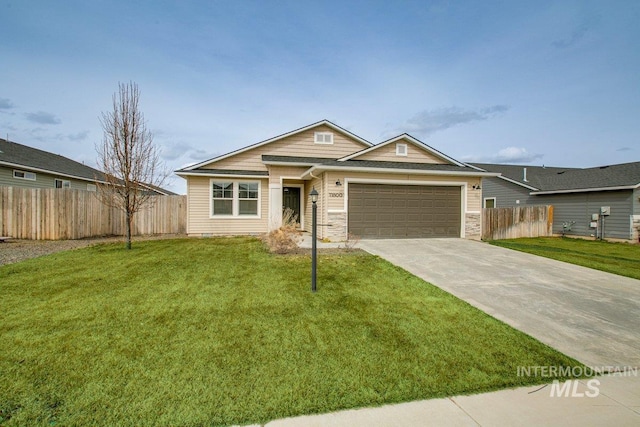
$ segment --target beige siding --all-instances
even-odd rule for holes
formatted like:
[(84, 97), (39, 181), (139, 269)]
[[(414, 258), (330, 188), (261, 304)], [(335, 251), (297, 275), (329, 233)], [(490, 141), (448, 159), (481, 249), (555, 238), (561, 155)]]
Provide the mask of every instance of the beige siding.
[(187, 234), (192, 235), (230, 235), (257, 234), (266, 232), (268, 228), (268, 183), (267, 179), (261, 179), (260, 198), (260, 202), (261, 218), (243, 218), (215, 219), (210, 218), (210, 177), (188, 177), (187, 183), (188, 201), (189, 205), (188, 214), (188, 227)]
[[(343, 157), (365, 148), (362, 144), (337, 132), (326, 126), (319, 126), (314, 128), (244, 152), (219, 161), (210, 163), (202, 168), (218, 169), (258, 170), (263, 171), (268, 169), (262, 162), (261, 155), (275, 155), (332, 158), (338, 158)], [(332, 132), (334, 136), (334, 143), (330, 145), (314, 144), (314, 132)]]
[(279, 184), (281, 177), (291, 178), (300, 177), (309, 167), (278, 166), (277, 166), (269, 166), (269, 182), (272, 184)]
[(401, 162), (426, 163), (437, 164), (447, 164), (450, 163), (422, 149), (407, 141), (398, 141), (397, 143), (406, 144), (407, 146), (407, 156), (396, 156), (396, 142), (382, 146), (362, 155), (355, 157), (354, 160), (386, 161)]

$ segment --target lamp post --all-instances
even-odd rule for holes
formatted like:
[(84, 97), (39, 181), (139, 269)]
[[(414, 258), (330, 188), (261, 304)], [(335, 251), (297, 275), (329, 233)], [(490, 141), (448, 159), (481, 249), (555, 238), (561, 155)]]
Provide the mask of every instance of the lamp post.
[(312, 203), (312, 249), (311, 284), (311, 288), (312, 292), (316, 292), (316, 275), (317, 253), (317, 203), (319, 192), (313, 187), (309, 195)]

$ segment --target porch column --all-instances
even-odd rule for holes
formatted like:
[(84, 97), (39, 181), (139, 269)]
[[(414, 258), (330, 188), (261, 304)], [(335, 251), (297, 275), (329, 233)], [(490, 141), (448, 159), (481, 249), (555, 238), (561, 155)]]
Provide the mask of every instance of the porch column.
[(283, 201), (282, 196), (282, 184), (269, 184), (269, 231), (277, 229), (282, 225), (282, 205)]

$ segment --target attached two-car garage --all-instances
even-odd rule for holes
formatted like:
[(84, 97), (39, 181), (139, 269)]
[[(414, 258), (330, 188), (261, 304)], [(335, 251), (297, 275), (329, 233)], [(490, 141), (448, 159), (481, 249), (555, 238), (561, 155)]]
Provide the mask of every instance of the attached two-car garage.
[(348, 233), (364, 238), (417, 238), (440, 237), (461, 237), (461, 186), (436, 186), (381, 184), (364, 184), (350, 183), (348, 189)]

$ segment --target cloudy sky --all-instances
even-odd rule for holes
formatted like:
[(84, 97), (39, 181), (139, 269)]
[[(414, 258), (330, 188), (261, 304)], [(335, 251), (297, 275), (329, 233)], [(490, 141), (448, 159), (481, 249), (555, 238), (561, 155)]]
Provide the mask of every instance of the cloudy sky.
[[(141, 89), (141, 108), (171, 171), (326, 118), (375, 144), (404, 131), (458, 160), (584, 167), (640, 160), (640, 1), (570, 1), (385, 1), (166, 0), (0, 0), (0, 137), (53, 152), (96, 166), (95, 143), (103, 139), (99, 119), (102, 111), (108, 111), (119, 82), (135, 81)], [(184, 180), (174, 176), (167, 187), (184, 193)]]

